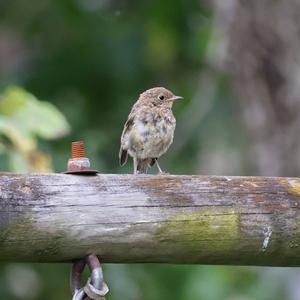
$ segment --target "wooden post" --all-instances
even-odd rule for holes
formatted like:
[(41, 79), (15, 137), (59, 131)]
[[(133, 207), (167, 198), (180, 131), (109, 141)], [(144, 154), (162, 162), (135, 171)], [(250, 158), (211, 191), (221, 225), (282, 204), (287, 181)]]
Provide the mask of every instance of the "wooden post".
[(121, 263), (154, 262), (204, 264), (290, 266), (300, 266), (300, 178), (237, 177), (152, 175), (114, 175), (80, 176), (56, 174), (19, 174), (1, 173), (0, 181), (0, 261), (65, 262), (93, 253), (100, 255), (102, 262)]

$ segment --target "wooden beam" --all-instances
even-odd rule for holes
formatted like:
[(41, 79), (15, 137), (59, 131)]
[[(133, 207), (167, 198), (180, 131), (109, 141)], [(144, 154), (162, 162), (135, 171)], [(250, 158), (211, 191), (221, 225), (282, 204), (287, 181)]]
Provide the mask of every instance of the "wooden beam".
[(113, 263), (161, 262), (168, 263), (243, 265), (300, 266), (300, 178), (237, 177), (152, 175), (114, 175), (80, 176), (56, 174), (20, 174), (0, 173), (0, 260), (6, 261), (58, 262), (69, 261), (93, 253), (101, 255), (101, 261)]

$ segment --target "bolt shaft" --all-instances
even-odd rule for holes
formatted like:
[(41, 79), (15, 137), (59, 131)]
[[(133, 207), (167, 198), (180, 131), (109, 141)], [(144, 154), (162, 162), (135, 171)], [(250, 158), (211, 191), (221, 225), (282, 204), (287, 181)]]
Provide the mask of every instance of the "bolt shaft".
[(77, 142), (72, 142), (71, 151), (72, 155), (72, 159), (77, 159), (84, 158), (85, 156), (85, 152), (84, 145), (83, 141), (75, 141)]

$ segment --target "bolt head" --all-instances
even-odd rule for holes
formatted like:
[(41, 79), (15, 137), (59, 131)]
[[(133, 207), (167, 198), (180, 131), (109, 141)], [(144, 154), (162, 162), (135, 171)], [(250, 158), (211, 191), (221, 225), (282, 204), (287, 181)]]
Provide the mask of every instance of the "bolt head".
[(73, 159), (69, 159), (68, 161), (67, 170), (68, 172), (72, 172), (89, 171), (90, 169), (90, 163), (89, 159), (84, 157), (85, 158)]

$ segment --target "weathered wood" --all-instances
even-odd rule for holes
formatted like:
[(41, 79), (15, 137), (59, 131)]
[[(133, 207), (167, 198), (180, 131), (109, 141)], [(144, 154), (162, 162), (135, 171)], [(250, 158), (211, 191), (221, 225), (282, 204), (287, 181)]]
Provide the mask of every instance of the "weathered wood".
[(1, 173), (0, 181), (0, 260), (15, 261), (54, 262), (68, 261), (93, 253), (100, 255), (102, 261), (128, 263), (141, 262), (194, 263), (212, 264), (293, 266), (300, 266), (300, 217), (299, 213), (300, 197), (300, 178), (231, 177), (152, 175), (100, 175), (91, 177), (56, 174), (17, 174)]

